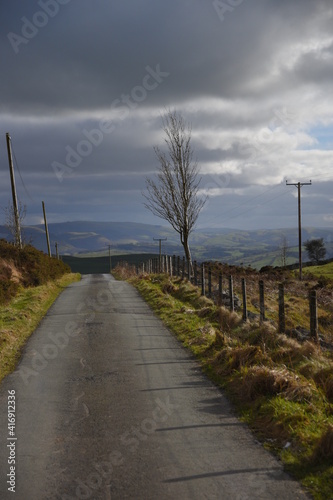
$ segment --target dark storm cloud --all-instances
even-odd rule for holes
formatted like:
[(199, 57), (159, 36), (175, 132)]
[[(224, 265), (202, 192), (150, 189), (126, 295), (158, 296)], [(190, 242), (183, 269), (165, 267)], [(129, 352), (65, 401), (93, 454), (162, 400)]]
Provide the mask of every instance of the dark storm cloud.
[(226, 15), (223, 23), (219, 18), (212, 2), (186, 1), (155, 2), (151, 1), (119, 2), (72, 0), (59, 7), (59, 12), (37, 31), (27, 44), (18, 44), (16, 55), (8, 38), (10, 32), (20, 35), (27, 24), (22, 17), (33, 23), (35, 13), (42, 10), (37, 2), (24, 3), (15, 1), (15, 10), (2, 8), (3, 21), (1, 50), (11, 77), (11, 85), (7, 79), (1, 79), (0, 89), (3, 97), (4, 109), (37, 113), (100, 108), (110, 105), (112, 100), (136, 86), (144, 76), (146, 66), (160, 64), (162, 70), (170, 73), (171, 79), (155, 98), (162, 99), (166, 102), (180, 102), (201, 96), (230, 97), (244, 96), (250, 91), (256, 94), (256, 87), (250, 88), (258, 77), (266, 72), (276, 48), (286, 45), (301, 35), (311, 34), (314, 20), (321, 15), (320, 3), (311, 2), (282, 2), (277, 9), (275, 1), (244, 2)]
[[(193, 143), (202, 175), (202, 189), (212, 196), (202, 216), (206, 220), (214, 219), (223, 206), (225, 212), (262, 193), (272, 185), (279, 189), (286, 177), (317, 177), (319, 195), (310, 199), (316, 225), (330, 222), (331, 202), (326, 195), (332, 184), (330, 149), (326, 142), (326, 154), (314, 128), (324, 127), (327, 137), (333, 124), (332, 87), (333, 37), (331, 33), (333, 10), (330, 0), (278, 1), (274, 0), (212, 1), (187, 0), (163, 2), (150, 0), (94, 0), (43, 0), (27, 2), (13, 0), (0, 3), (1, 26), (0, 51), (2, 69), (0, 83), (0, 158), (1, 178), (6, 182), (7, 161), (4, 136), (7, 131), (11, 133), (15, 153), (25, 186), (20, 186), (20, 195), (28, 205), (32, 217), (38, 216), (41, 192), (47, 197), (51, 220), (96, 219), (154, 220), (143, 208), (141, 192), (145, 177), (156, 170), (156, 160), (152, 147), (156, 144), (163, 146), (160, 115), (167, 108), (177, 107), (192, 124)], [(293, 196), (286, 204), (274, 199), (264, 205), (268, 220), (280, 225), (279, 212), (289, 224), (285, 206), (292, 210)], [(264, 216), (252, 217), (253, 209), (246, 205), (252, 225), (263, 224)], [(1, 186), (1, 205), (7, 202), (6, 189)]]

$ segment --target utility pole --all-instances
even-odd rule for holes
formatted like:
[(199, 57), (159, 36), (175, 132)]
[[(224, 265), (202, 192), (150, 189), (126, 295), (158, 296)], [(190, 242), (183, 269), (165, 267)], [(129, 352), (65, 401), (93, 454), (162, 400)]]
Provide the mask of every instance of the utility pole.
[(17, 246), (21, 249), (22, 247), (22, 243), (20, 226), (18, 206), (17, 199), (15, 182), (13, 162), (12, 160), (11, 139), (9, 133), (6, 133), (6, 137), (8, 157), (9, 163), (10, 174), (12, 194), (15, 225), (16, 230), (15, 231), (15, 242)]
[(161, 242), (163, 241), (167, 241), (167, 238), (153, 238), (154, 241), (159, 241), (159, 273), (161, 273), (162, 256), (162, 252), (161, 251), (162, 247)]
[(48, 254), (50, 258), (52, 256), (51, 252), (49, 236), (47, 221), (46, 217), (45, 206), (44, 201), (42, 201), (43, 213), (44, 217), (44, 221), (46, 236), (48, 250)]
[(294, 183), (288, 183), (288, 181), (286, 181), (286, 185), (292, 185), (298, 188), (298, 218), (299, 248), (299, 279), (302, 280), (302, 242), (301, 221), (301, 188), (305, 185), (312, 185), (312, 181), (310, 179), (310, 182), (306, 183), (300, 183), (302, 182)]

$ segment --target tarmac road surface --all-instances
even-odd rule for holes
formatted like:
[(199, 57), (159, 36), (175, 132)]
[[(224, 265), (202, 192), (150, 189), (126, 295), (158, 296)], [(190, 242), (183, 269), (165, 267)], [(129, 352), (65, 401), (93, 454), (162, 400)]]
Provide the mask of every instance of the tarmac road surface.
[[(110, 275), (87, 275), (63, 291), (28, 342), (16, 371), (7, 377), (0, 387), (0, 498), (21, 500), (80, 499), (183, 499), (264, 500), (275, 499), (292, 500), (309, 498), (297, 483), (284, 473), (281, 464), (258, 444), (248, 430), (235, 416), (223, 393), (203, 375), (197, 362), (163, 325), (131, 285), (115, 281)], [(15, 427), (8, 428), (8, 403), (12, 411), (15, 403)]]

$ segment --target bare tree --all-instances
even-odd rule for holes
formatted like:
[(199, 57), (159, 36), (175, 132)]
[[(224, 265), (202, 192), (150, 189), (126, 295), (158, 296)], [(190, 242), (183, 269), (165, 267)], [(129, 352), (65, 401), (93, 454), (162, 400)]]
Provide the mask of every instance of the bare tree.
[(187, 261), (191, 264), (191, 255), (189, 245), (189, 236), (198, 218), (200, 212), (205, 203), (206, 199), (198, 196), (200, 180), (198, 176), (198, 164), (193, 159), (193, 150), (191, 144), (191, 128), (177, 111), (170, 111), (162, 118), (163, 128), (166, 136), (165, 141), (167, 148), (167, 152), (162, 151), (157, 147), (153, 147), (159, 163), (158, 171), (156, 180), (146, 178), (147, 193), (142, 193), (146, 200), (145, 206), (155, 215), (169, 222), (180, 236), (180, 240), (184, 250)]

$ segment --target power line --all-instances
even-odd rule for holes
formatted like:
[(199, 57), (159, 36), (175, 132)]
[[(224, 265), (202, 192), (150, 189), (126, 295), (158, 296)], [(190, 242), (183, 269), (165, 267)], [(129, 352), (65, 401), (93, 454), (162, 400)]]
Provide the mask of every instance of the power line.
[(31, 201), (33, 202), (34, 201), (31, 196), (24, 182), (23, 178), (21, 174), (21, 170), (20, 170), (19, 166), (15, 153), (13, 146), (12, 145), (12, 150), (13, 156), (17, 170), (18, 170), (19, 176), (25, 192), (30, 200)]
[[(239, 217), (252, 211), (276, 199), (286, 195), (288, 193), (284, 192), (280, 193), (276, 196), (273, 197), (268, 200), (256, 205), (256, 206), (248, 208), (248, 209), (237, 214), (233, 215), (229, 217), (223, 217), (219, 222), (225, 222), (232, 219)], [(234, 211), (250, 202), (279, 187), (281, 187), (280, 183), (279, 185), (274, 186), (255, 196), (247, 199), (243, 202), (224, 213), (225, 215)], [(218, 214), (214, 217), (209, 219), (207, 222), (210, 222), (220, 216)]]

